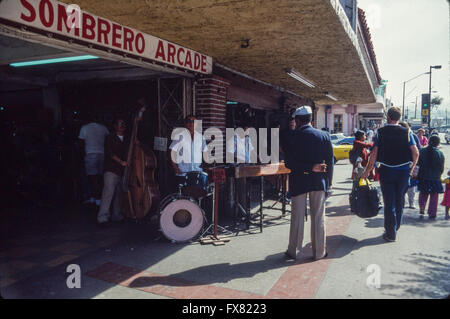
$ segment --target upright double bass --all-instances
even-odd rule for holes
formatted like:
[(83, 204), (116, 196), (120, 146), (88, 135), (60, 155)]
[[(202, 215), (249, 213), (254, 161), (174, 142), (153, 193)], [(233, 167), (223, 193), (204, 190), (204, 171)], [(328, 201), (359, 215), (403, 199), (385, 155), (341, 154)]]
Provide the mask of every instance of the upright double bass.
[(152, 150), (143, 146), (140, 142), (137, 137), (140, 116), (137, 114), (134, 118), (134, 122), (130, 142), (127, 159), (128, 164), (123, 175), (122, 186), (123, 191), (122, 204), (122, 209), (126, 217), (134, 219), (143, 219), (149, 212), (154, 210), (159, 205), (160, 195), (158, 184), (155, 179), (155, 173), (157, 166), (157, 158)]

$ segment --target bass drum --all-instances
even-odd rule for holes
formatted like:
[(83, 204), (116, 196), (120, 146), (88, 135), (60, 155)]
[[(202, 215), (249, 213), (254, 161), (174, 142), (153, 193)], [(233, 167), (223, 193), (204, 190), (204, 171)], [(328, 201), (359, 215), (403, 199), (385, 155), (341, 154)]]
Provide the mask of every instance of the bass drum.
[(160, 229), (166, 238), (174, 242), (186, 242), (197, 237), (203, 228), (205, 219), (204, 212), (195, 200), (188, 196), (180, 195), (179, 193), (170, 195), (164, 199), (161, 203), (159, 211), (160, 213)]

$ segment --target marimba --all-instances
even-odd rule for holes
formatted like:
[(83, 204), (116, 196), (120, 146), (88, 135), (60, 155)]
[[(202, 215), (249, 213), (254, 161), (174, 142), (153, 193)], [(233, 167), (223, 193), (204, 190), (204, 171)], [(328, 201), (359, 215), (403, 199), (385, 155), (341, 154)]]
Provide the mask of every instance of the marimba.
[(236, 220), (240, 210), (244, 214), (246, 223), (246, 228), (249, 229), (251, 224), (252, 224), (251, 219), (252, 218), (250, 210), (250, 196), (248, 192), (247, 183), (244, 183), (246, 202), (245, 209), (238, 200), (238, 190), (236, 186), (236, 180), (251, 177), (260, 177), (260, 183), (261, 187), (260, 194), (259, 223), (260, 231), (263, 232), (263, 213), (264, 191), (264, 177), (267, 176), (282, 175), (282, 215), (286, 215), (286, 204), (285, 200), (286, 192), (286, 183), (287, 177), (292, 171), (285, 166), (285, 163), (276, 163), (278, 164), (244, 165), (231, 166), (226, 169), (228, 177), (234, 178), (234, 198), (235, 220)]

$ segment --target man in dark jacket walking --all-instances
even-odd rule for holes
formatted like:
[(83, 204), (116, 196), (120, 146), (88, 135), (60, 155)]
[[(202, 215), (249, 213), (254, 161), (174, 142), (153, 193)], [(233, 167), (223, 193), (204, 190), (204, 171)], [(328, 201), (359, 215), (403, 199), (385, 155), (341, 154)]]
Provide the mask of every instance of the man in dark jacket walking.
[(379, 163), (380, 182), (384, 203), (385, 233), (382, 237), (388, 242), (396, 241), (396, 236), (401, 224), (406, 191), (407, 191), (410, 177), (417, 163), (419, 154), (414, 138), (410, 130), (398, 124), (401, 117), (401, 110), (397, 107), (391, 107), (388, 111), (387, 117), (388, 123), (385, 127), (379, 129), (374, 139), (374, 147), (368, 164), (362, 178), (367, 178), (375, 163)]
[(304, 231), (304, 223), (307, 204), (307, 196), (309, 194), (311, 218), (311, 237), (314, 259), (318, 260), (326, 257), (325, 204), (326, 198), (326, 194), (332, 184), (333, 168), (333, 149), (330, 139), (330, 135), (326, 132), (311, 127), (312, 111), (308, 105), (297, 109), (293, 115), (296, 121), (297, 129), (288, 144), (286, 151), (286, 166), (291, 169), (290, 182), (289, 182), (292, 199), (292, 206), (291, 223), (288, 249), (285, 254), (289, 259), (296, 259), (297, 255), (297, 248), (301, 251)]

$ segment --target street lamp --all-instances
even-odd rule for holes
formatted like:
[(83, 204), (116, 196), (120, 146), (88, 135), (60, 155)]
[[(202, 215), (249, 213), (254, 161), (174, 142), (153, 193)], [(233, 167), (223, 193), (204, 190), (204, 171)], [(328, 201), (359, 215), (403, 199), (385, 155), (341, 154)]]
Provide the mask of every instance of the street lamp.
[(435, 66), (430, 66), (430, 70), (429, 75), (430, 73), (429, 84), (429, 92), (430, 104), (430, 108), (428, 114), (428, 127), (431, 134), (431, 112), (432, 100), (431, 96), (432, 90), (431, 92), (432, 74), (432, 69), (441, 69), (442, 67), (441, 65), (437, 65)]
[(404, 121), (405, 115), (405, 89), (406, 83), (407, 83), (423, 75), (427, 74), (431, 74), (431, 72), (426, 72), (421, 74), (420, 74), (411, 79), (404, 82), (403, 83), (403, 104), (402, 117)]

